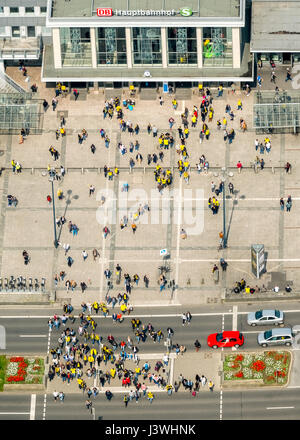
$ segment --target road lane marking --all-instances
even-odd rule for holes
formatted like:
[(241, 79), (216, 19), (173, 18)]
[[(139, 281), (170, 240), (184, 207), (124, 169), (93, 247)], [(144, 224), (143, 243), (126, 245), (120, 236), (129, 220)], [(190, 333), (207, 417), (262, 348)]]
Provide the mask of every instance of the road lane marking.
[(223, 398), (222, 393), (223, 395), (222, 389), (220, 392), (220, 420), (222, 420), (222, 414)]
[[(233, 331), (237, 331), (237, 314), (238, 308), (235, 304), (233, 307), (232, 318), (232, 329)], [(232, 347), (232, 351), (236, 351), (237, 349), (236, 347)]]
[(24, 338), (36, 338), (47, 337), (47, 335), (19, 335), (19, 337)]
[(174, 379), (174, 361), (175, 361), (174, 357), (171, 358), (170, 373), (169, 382), (172, 386), (173, 385)]
[(46, 407), (47, 399), (47, 395), (45, 392), (44, 397), (43, 412), (43, 420), (45, 420), (46, 414)]
[(47, 351), (47, 355), (49, 355), (50, 350), (51, 334), (52, 329), (53, 328), (49, 327), (48, 338)]
[(246, 334), (253, 334), (251, 333), (255, 334), (263, 332), (263, 330), (258, 330), (256, 331), (244, 331), (241, 333)]
[(178, 209), (177, 216), (177, 232), (176, 251), (176, 255), (175, 262), (176, 260), (175, 273), (175, 281), (176, 293), (179, 279), (179, 267), (180, 259), (179, 261), (180, 249), (180, 238), (181, 234), (182, 216), (182, 184), (183, 178), (180, 178), (179, 190), (179, 194), (177, 208)]
[(28, 415), (31, 413), (27, 412), (0, 412), (0, 415)]
[(32, 394), (31, 396), (30, 413), (30, 420), (35, 420), (36, 403), (36, 394)]
[[(125, 315), (124, 318), (136, 318), (147, 317), (151, 318), (160, 317), (180, 317), (183, 315), (180, 313), (175, 313), (171, 314), (157, 314), (137, 315), (131, 314), (128, 316)], [(0, 316), (0, 319), (45, 319), (45, 318), (49, 319), (49, 315), (41, 316), (27, 316), (29, 315), (24, 316), (4, 315), (5, 316)], [(232, 315), (232, 312), (217, 312), (215, 313), (195, 313), (191, 316), (193, 317), (198, 316), (215, 316)], [(90, 315), (94, 320), (94, 318), (103, 319), (109, 319), (109, 317), (107, 317), (96, 315)], [(74, 315), (75, 318), (78, 318), (78, 315)]]
[(284, 409), (292, 409), (296, 408), (293, 406), (289, 406), (291, 407), (266, 407), (267, 410), (271, 410)]

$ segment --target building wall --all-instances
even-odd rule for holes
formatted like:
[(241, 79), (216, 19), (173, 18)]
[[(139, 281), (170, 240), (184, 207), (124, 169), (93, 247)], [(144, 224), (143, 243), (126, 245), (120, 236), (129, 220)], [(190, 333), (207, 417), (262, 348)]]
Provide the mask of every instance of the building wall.
[[(2, 0), (0, 4), (0, 37), (9, 37), (18, 38), (18, 33), (16, 28), (19, 27), (20, 33), (19, 37), (26, 37), (31, 36), (30, 33), (34, 32), (35, 36), (39, 36), (39, 35), (47, 37), (47, 41), (50, 41), (51, 32), (46, 27), (46, 11), (41, 11), (41, 7), (46, 8), (47, 4), (47, 0)], [(12, 12), (10, 7), (19, 7), (19, 12)], [(33, 8), (33, 12), (27, 13), (25, 7), (29, 7)], [(30, 30), (27, 28), (30, 27)]]

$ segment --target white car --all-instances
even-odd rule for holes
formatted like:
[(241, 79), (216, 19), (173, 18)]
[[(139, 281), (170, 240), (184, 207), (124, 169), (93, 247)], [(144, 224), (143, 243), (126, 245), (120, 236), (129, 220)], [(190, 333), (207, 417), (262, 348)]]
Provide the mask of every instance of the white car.
[(247, 321), (248, 325), (254, 326), (259, 325), (272, 325), (270, 324), (278, 325), (282, 325), (284, 322), (284, 314), (282, 311), (276, 310), (260, 310), (255, 312), (251, 312), (248, 314)]

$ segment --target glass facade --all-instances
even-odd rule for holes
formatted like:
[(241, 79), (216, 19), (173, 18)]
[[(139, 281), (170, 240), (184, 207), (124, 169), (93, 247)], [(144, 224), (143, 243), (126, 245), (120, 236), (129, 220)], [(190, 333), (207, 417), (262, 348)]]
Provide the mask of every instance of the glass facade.
[(132, 37), (133, 59), (133, 64), (140, 65), (162, 65), (161, 33), (161, 28), (132, 28)]
[(208, 28), (203, 28), (203, 67), (213, 66), (217, 66), (232, 67), (232, 28), (214, 28), (210, 27)]
[[(60, 28), (61, 59), (63, 67), (92, 67), (92, 47), (94, 48), (98, 66), (126, 66), (128, 62), (127, 57), (127, 51), (131, 50), (133, 66), (162, 66), (162, 48), (166, 47), (165, 59), (169, 67), (184, 66), (196, 67), (198, 63), (197, 36), (197, 27), (168, 27), (165, 34), (160, 27), (151, 28), (135, 27), (130, 30), (130, 38), (126, 39), (126, 27), (111, 27), (95, 28), (95, 43), (91, 45), (91, 33), (90, 28), (71, 28)], [(202, 51), (203, 68), (233, 67), (232, 44), (232, 28), (204, 27), (202, 31)], [(34, 27), (28, 27), (28, 36), (34, 36)], [(13, 31), (13, 36), (17, 36), (20, 28), (16, 27)], [(162, 35), (165, 35), (166, 41), (162, 42)]]
[(126, 45), (125, 28), (98, 28), (97, 47), (97, 64), (100, 65), (112, 65), (110, 64), (116, 65), (121, 64), (123, 65), (127, 63)]
[(196, 32), (196, 28), (186, 28), (168, 28), (168, 45), (167, 43), (168, 51), (168, 63), (171, 65), (178, 65), (197, 64), (197, 47)]
[(78, 66), (85, 67), (91, 67), (92, 65), (91, 47), (90, 32), (90, 28), (60, 28), (61, 55), (62, 59), (62, 67), (74, 67)]

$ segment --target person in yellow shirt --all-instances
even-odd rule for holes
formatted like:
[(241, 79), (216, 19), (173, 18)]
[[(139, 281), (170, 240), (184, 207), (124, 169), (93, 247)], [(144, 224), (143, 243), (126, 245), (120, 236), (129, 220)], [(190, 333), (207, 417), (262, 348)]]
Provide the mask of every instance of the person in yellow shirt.
[(149, 391), (147, 394), (147, 397), (150, 402), (151, 404), (152, 402), (154, 398), (154, 397), (153, 393)]
[(95, 360), (93, 356), (91, 354), (88, 358), (88, 362), (90, 363), (90, 368), (92, 368), (93, 364), (93, 363)]
[(211, 131), (207, 128), (205, 132), (205, 136), (207, 140), (209, 140), (210, 132)]
[(242, 101), (240, 100), (238, 100), (237, 106), (237, 110), (242, 110)]
[(208, 116), (209, 118), (209, 122), (211, 122), (213, 118), (213, 113), (214, 112), (210, 111)]
[(184, 172), (183, 175), (184, 179), (187, 184), (189, 183), (189, 176), (188, 172)]
[(185, 138), (187, 139), (189, 135), (189, 131), (188, 128), (185, 128), (184, 130)]
[(110, 374), (113, 380), (114, 376), (115, 378), (116, 373), (116, 369), (112, 368), (110, 370)]
[(245, 289), (245, 293), (248, 294), (250, 294), (250, 288), (248, 285)]
[(90, 352), (91, 356), (95, 357), (97, 354), (97, 350), (94, 348), (92, 348)]
[(58, 199), (61, 200), (63, 197), (63, 191), (60, 189), (58, 189), (57, 194)]
[(122, 304), (120, 307), (122, 313), (126, 313), (127, 309), (127, 308), (126, 304)]
[(182, 164), (184, 165), (184, 170), (187, 171), (188, 170), (190, 166), (188, 161), (186, 161)]
[(192, 127), (196, 127), (197, 121), (197, 119), (195, 115), (193, 115), (191, 120), (192, 122)]
[(119, 170), (116, 166), (114, 170), (115, 175), (116, 177), (119, 173)]
[(225, 117), (222, 122), (223, 128), (224, 129), (226, 129), (227, 123), (227, 121)]

